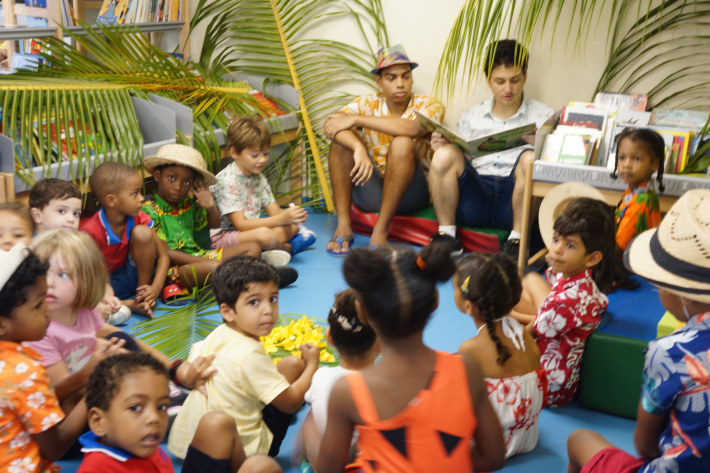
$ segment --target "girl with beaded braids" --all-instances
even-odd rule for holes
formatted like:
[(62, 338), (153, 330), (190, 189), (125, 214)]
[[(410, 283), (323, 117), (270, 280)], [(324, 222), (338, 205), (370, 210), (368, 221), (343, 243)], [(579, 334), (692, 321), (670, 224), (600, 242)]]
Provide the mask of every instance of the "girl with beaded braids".
[[(370, 368), (349, 374), (335, 383), (330, 397), (326, 430), (314, 468), (319, 473), (354, 471), (366, 473), (377, 471), (436, 471), (461, 472), (498, 470), (504, 466), (505, 448), (500, 424), (489, 402), (478, 362), (470, 356), (436, 352), (423, 344), (423, 331), (431, 314), (438, 306), (437, 283), (448, 280), (455, 270), (448, 245), (435, 242), (423, 248), (419, 254), (409, 247), (385, 246), (372, 250), (357, 248), (350, 251), (343, 265), (344, 278), (356, 294), (355, 306), (360, 320), (375, 329), (382, 353), (380, 361)], [(354, 428), (358, 433), (358, 454), (353, 463), (347, 466), (350, 443)]]
[[(326, 333), (327, 341), (339, 352), (340, 366), (325, 366), (318, 369), (313, 377), (311, 387), (305, 396), (305, 401), (312, 407), (305, 420), (301, 431), (303, 452), (306, 459), (313, 459), (317, 457), (327, 421), (327, 411), (331, 390), (337, 380), (354, 371), (360, 371), (373, 366), (380, 352), (375, 333), (370, 325), (365, 325), (359, 320), (355, 306), (356, 293), (351, 289), (347, 289), (337, 294), (328, 316), (329, 327)], [(357, 436), (353, 436), (353, 447)]]
[(522, 287), (515, 263), (507, 256), (501, 253), (493, 254), (473, 253), (459, 261), (453, 280), (455, 302), (458, 309), (472, 317), (478, 331), (476, 336), (462, 343), (459, 352), (473, 357), (479, 362), (486, 385), (489, 399), (501, 423), (506, 443), (506, 458), (535, 449), (538, 438), (538, 419), (540, 411), (546, 402), (547, 388), (546, 376), (540, 364), (540, 352), (534, 339), (517, 320), (508, 315), (520, 298)]

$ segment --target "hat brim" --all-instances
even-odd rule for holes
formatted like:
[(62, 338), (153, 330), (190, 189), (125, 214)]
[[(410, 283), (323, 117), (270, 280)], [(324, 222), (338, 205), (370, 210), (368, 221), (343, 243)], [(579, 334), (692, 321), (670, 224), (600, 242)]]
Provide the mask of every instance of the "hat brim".
[(419, 66), (419, 64), (414, 62), (396, 62), (380, 68), (376, 68), (371, 70), (370, 73), (374, 75), (378, 74), (380, 71), (393, 66), (401, 64), (409, 64), (411, 67), (411, 71)]
[(541, 236), (546, 247), (549, 248), (552, 241), (554, 223), (570, 202), (579, 198), (585, 197), (606, 202), (604, 195), (597, 189), (589, 185), (578, 182), (566, 182), (558, 185), (551, 189), (545, 196), (540, 206), (538, 219)]
[(151, 156), (143, 159), (143, 168), (149, 173), (152, 174), (155, 168), (165, 165), (172, 165), (188, 167), (200, 175), (202, 182), (206, 185), (214, 185), (217, 181), (216, 177), (210, 173), (195, 167), (186, 164), (182, 162), (178, 162), (172, 159), (155, 156)]
[(624, 254), (624, 264), (628, 270), (642, 277), (651, 283), (672, 293), (696, 301), (710, 303), (710, 286), (676, 275), (657, 264), (651, 251), (651, 240), (659, 229), (655, 228), (641, 233), (632, 240)]

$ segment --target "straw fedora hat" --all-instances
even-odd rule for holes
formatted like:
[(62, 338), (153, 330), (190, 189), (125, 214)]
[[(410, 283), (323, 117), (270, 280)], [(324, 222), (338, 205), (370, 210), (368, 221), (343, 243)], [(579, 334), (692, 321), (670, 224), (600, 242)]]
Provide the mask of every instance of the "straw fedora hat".
[(540, 206), (538, 219), (540, 232), (545, 245), (549, 248), (552, 241), (554, 223), (570, 202), (579, 198), (585, 197), (606, 202), (604, 195), (598, 189), (580, 182), (567, 182), (558, 185), (551, 189), (545, 196)]
[(649, 230), (639, 235), (631, 242), (624, 255), (624, 262), (627, 268), (650, 282), (675, 294), (700, 302), (710, 303), (710, 211), (710, 190), (702, 189), (688, 190), (672, 207), (661, 222), (658, 228)]
[(158, 167), (164, 165), (181, 165), (193, 169), (201, 178), (206, 185), (211, 185), (217, 182), (215, 176), (207, 170), (206, 164), (204, 158), (200, 152), (193, 148), (185, 145), (175, 144), (165, 145), (160, 147), (156, 155), (145, 158), (143, 164), (146, 171), (151, 174)]

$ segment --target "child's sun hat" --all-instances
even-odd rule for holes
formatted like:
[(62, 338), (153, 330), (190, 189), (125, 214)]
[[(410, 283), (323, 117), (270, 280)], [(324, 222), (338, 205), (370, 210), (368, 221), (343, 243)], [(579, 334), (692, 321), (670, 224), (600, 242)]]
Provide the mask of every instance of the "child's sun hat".
[(0, 250), (0, 289), (2, 289), (15, 272), (22, 262), (26, 259), (30, 252), (23, 243), (18, 243), (11, 249), (7, 251), (3, 250)]
[(156, 167), (167, 165), (178, 165), (188, 167), (195, 171), (206, 185), (211, 185), (216, 183), (217, 181), (214, 175), (208, 171), (204, 158), (200, 152), (189, 146), (177, 144), (163, 145), (155, 155), (145, 158), (143, 164), (146, 172), (152, 174)]
[(624, 263), (629, 270), (646, 279), (653, 284), (675, 294), (696, 301), (710, 303), (710, 211), (710, 190), (693, 189), (683, 194), (662, 220), (658, 228), (645, 231), (636, 237), (631, 243), (624, 254)]
[(545, 196), (540, 206), (538, 219), (540, 232), (541, 236), (546, 247), (549, 248), (552, 241), (553, 230), (555, 222), (569, 204), (574, 200), (585, 197), (606, 202), (604, 195), (597, 189), (589, 185), (579, 182), (566, 182), (553, 187)]
[(370, 71), (372, 74), (376, 74), (381, 70), (388, 67), (399, 64), (409, 64), (413, 70), (418, 67), (418, 63), (411, 61), (408, 57), (404, 48), (401, 44), (396, 44), (396, 45), (379, 49), (376, 59), (376, 68)]

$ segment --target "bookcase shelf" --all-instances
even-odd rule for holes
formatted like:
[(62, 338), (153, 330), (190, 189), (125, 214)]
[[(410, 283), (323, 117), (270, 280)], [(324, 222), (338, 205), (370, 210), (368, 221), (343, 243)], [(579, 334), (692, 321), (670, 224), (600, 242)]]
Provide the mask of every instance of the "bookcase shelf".
[(5, 27), (0, 29), (0, 40), (4, 41), (7, 40), (22, 40), (43, 37), (55, 36), (56, 28), (50, 27), (30, 27), (26, 28), (18, 27)]

